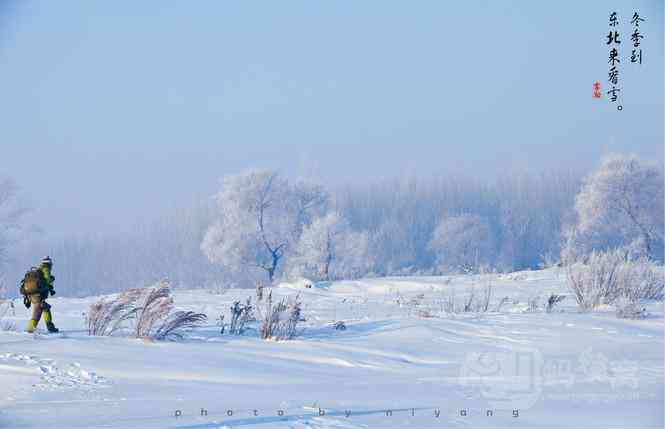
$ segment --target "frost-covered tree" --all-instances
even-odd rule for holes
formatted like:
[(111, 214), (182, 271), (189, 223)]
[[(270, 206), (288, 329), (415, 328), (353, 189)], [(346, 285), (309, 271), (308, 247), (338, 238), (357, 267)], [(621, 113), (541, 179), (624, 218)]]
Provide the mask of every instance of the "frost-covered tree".
[(323, 215), (326, 211), (330, 196), (323, 186), (319, 184), (300, 179), (293, 185), (293, 191), (297, 212), (297, 220), (296, 225), (299, 227), (310, 224), (315, 217)]
[(350, 223), (353, 229), (369, 231), (371, 253), (375, 259), (375, 272), (381, 275), (424, 274), (430, 272), (435, 265), (435, 254), (427, 247), (441, 218), (441, 213), (473, 213), (486, 219), (494, 235), (497, 249), (488, 263), (499, 270), (536, 269), (545, 261), (555, 262), (560, 249), (561, 219), (573, 205), (575, 196), (580, 187), (581, 175), (573, 171), (559, 170), (536, 175), (508, 174), (486, 183), (474, 178), (455, 176), (365, 182), (339, 189), (335, 193), (336, 208)]
[(10, 251), (17, 239), (20, 228), (21, 219), (25, 213), (24, 209), (19, 206), (17, 199), (17, 187), (13, 180), (6, 178), (0, 178), (0, 297), (5, 294), (5, 287), (4, 282), (7, 276), (6, 270), (10, 255)]
[(569, 234), (569, 242), (574, 241), (586, 250), (624, 246), (641, 247), (645, 253), (651, 257), (662, 258), (662, 250), (664, 229), (664, 187), (662, 170), (656, 167), (642, 162), (634, 156), (612, 155), (604, 159), (599, 169), (585, 179), (582, 187), (575, 200), (575, 208), (577, 216), (577, 224)]
[(290, 259), (291, 274), (302, 276), (315, 280), (327, 280), (347, 278), (356, 278), (367, 273), (371, 265), (371, 259), (368, 252), (368, 236), (366, 232), (358, 232), (352, 231), (348, 221), (336, 212), (331, 212), (326, 215), (316, 219), (309, 225), (304, 228), (293, 254)]
[(209, 227), (200, 248), (210, 261), (221, 265), (230, 271), (247, 273), (256, 269), (264, 271), (270, 283), (274, 280), (290, 245), (296, 242), (304, 224), (315, 210), (325, 202), (326, 198), (321, 189), (301, 183), (294, 185), (274, 171), (251, 170), (244, 173), (224, 178), (222, 188), (216, 197), (220, 212), (218, 220)]
[(418, 260), (417, 244), (415, 243), (408, 224), (395, 218), (388, 218), (375, 229), (370, 237), (370, 249), (371, 253), (375, 259), (376, 272), (382, 275), (401, 274), (412, 274), (418, 267), (419, 258)]
[(454, 272), (458, 271), (469, 272), (476, 272), (483, 265), (490, 261), (494, 252), (494, 238), (488, 222), (485, 218), (472, 214), (462, 214), (462, 215), (443, 218), (435, 230), (428, 246), (430, 250), (435, 252), (437, 269), (441, 272)]
[(10, 179), (4, 179), (0, 178), (0, 266), (7, 262), (8, 253), (11, 240), (18, 228), (19, 221), (24, 211), (17, 206), (16, 199), (16, 184)]

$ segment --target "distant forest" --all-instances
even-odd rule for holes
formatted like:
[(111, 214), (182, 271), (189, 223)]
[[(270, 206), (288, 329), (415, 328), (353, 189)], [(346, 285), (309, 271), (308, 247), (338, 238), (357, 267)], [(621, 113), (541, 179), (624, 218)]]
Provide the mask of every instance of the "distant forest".
[[(0, 244), (0, 258), (4, 258), (4, 288), (12, 295), (13, 286), (27, 269), (47, 253), (53, 258), (57, 290), (63, 296), (76, 296), (113, 292), (150, 284), (166, 277), (174, 287), (222, 289), (226, 287), (255, 287), (256, 282), (268, 283), (305, 277), (315, 280), (380, 276), (434, 275), (485, 270), (505, 272), (545, 267), (559, 262), (562, 248), (584, 214), (580, 193), (594, 180), (601, 180), (606, 169), (617, 170), (611, 162), (634, 163), (634, 168), (656, 174), (639, 180), (657, 180), (663, 176), (660, 167), (646, 165), (631, 157), (616, 156), (605, 160), (599, 170), (587, 176), (571, 171), (553, 171), (537, 175), (513, 175), (490, 181), (453, 177), (395, 179), (331, 188), (304, 180), (290, 180), (278, 172), (252, 170), (226, 177), (215, 201), (165, 214), (155, 223), (138, 226), (129, 234), (109, 236), (102, 231), (96, 236), (69, 237), (48, 242), (26, 232), (10, 246), (8, 236)], [(593, 241), (593, 246), (627, 245), (643, 236), (634, 228), (618, 228), (610, 241)], [(662, 231), (657, 229), (650, 251), (662, 257)], [(662, 202), (662, 188), (645, 189)], [(650, 220), (662, 218), (662, 203), (659, 208)], [(21, 214), (15, 212), (10, 222), (16, 223)], [(9, 206), (11, 198), (6, 196), (0, 203)]]

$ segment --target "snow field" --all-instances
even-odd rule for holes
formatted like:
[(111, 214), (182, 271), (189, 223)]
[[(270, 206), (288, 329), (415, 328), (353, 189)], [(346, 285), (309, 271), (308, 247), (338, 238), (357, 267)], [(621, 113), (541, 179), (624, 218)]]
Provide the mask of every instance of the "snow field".
[[(567, 298), (551, 313), (530, 310), (528, 302), (539, 296), (541, 305), (550, 293), (568, 293), (562, 274), (555, 269), (505, 275), (387, 278), (321, 283), (307, 289), (302, 282), (273, 287), (274, 298), (300, 293), (303, 301), (303, 335), (292, 341), (260, 341), (254, 322), (243, 336), (220, 335), (215, 320), (235, 302), (254, 295), (254, 290), (234, 289), (220, 295), (201, 290), (176, 290), (173, 295), (178, 309), (206, 312), (210, 321), (181, 342), (152, 342), (122, 337), (88, 337), (82, 314), (98, 297), (79, 299), (52, 299), (56, 323), (66, 333), (56, 336), (0, 332), (0, 427), (35, 427), (66, 428), (101, 427), (123, 428), (132, 427), (214, 428), (223, 427), (292, 428), (493, 427), (663, 427), (664, 347), (662, 302), (649, 306), (650, 316), (643, 320), (618, 320), (612, 311), (577, 314), (572, 296)], [(473, 291), (480, 292), (488, 283), (494, 288), (489, 312), (445, 314), (442, 303), (454, 293), (460, 302)], [(332, 321), (344, 320), (347, 330), (334, 330)], [(18, 311), (14, 321), (22, 328), (25, 315)], [(505, 295), (508, 299), (498, 312), (495, 307)]]

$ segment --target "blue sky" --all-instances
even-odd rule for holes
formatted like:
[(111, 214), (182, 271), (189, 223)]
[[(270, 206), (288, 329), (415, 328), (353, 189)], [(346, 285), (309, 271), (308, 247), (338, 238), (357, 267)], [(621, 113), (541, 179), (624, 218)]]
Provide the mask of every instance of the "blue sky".
[[(171, 207), (187, 205), (214, 192), (221, 176), (250, 167), (276, 167), (289, 176), (309, 175), (335, 185), (386, 177), (459, 174), (489, 179), (509, 171), (537, 172), (561, 168), (591, 169), (605, 152), (630, 152), (663, 163), (663, 1), (513, 2), (504, 1), (224, 2), (90, 2), (6, 1), (0, 4), (0, 174), (13, 177), (22, 189), (22, 196), (51, 230), (60, 232), (119, 231)], [(606, 101), (591, 98), (593, 81), (599, 80), (606, 89), (608, 47), (604, 43), (609, 12), (618, 11), (627, 50), (631, 15), (635, 9), (648, 20), (642, 24), (644, 63), (640, 66), (621, 63), (622, 112)]]

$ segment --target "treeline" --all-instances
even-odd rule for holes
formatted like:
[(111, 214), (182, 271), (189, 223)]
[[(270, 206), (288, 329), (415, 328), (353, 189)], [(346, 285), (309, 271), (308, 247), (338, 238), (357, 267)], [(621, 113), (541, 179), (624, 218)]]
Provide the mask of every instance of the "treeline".
[[(47, 253), (55, 260), (54, 273), (59, 294), (75, 296), (113, 292), (154, 283), (167, 277), (174, 287), (221, 289), (227, 287), (255, 287), (256, 282), (268, 283), (302, 276), (315, 280), (377, 276), (426, 275), (484, 270), (509, 271), (538, 268), (560, 262), (563, 247), (589, 250), (627, 245), (643, 247), (657, 255), (662, 248), (662, 203), (662, 179), (662, 171), (641, 164), (633, 157), (617, 157), (607, 160), (600, 169), (584, 178), (582, 174), (560, 171), (537, 175), (508, 176), (494, 181), (455, 177), (395, 179), (331, 188), (305, 181), (295, 181), (271, 171), (250, 171), (226, 177), (215, 201), (169, 214), (154, 223), (137, 227), (133, 232), (120, 236), (68, 237), (45, 242), (33, 238), (17, 246), (4, 278), (17, 283), (24, 271)], [(614, 188), (629, 189), (622, 198), (636, 201), (637, 212), (625, 214), (613, 202)], [(649, 208), (643, 201), (656, 201)], [(595, 201), (591, 207), (584, 201)]]
[(150, 224), (136, 226), (133, 231), (120, 235), (103, 234), (74, 236), (45, 240), (36, 235), (24, 237), (22, 245), (18, 246), (9, 266), (10, 270), (7, 277), (17, 281), (30, 266), (36, 264), (43, 255), (49, 254), (54, 261), (54, 272), (58, 294), (66, 296), (85, 296), (93, 294), (110, 293), (153, 284), (167, 277), (174, 287), (222, 287), (225, 281), (220, 270), (202, 255), (200, 245), (204, 231), (211, 218), (208, 206), (202, 205), (173, 212)]
[(380, 275), (439, 274), (436, 265), (436, 253), (429, 245), (436, 228), (444, 218), (465, 215), (475, 215), (487, 222), (491, 237), (490, 258), (484, 262), (491, 268), (502, 271), (511, 271), (537, 267), (557, 259), (560, 250), (562, 221), (571, 210), (583, 176), (572, 172), (555, 172), (534, 176), (525, 175), (506, 177), (492, 183), (485, 183), (478, 180), (453, 178), (396, 180), (349, 187), (336, 193), (336, 205), (355, 229), (370, 231), (371, 252), (376, 259), (375, 272)]

